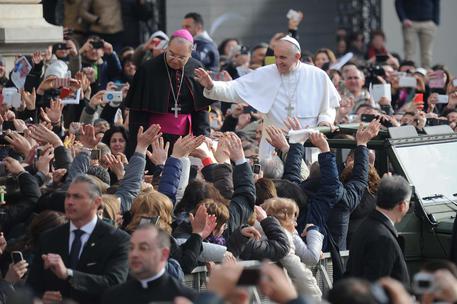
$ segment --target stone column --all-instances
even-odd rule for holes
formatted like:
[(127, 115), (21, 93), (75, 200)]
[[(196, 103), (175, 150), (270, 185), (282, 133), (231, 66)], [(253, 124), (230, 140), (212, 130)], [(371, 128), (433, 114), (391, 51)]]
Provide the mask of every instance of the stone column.
[(55, 26), (47, 23), (43, 17), (42, 6), (39, 0), (0, 0), (0, 54), (4, 59), (8, 71), (14, 66), (14, 56), (18, 54), (30, 55), (36, 50), (44, 50), (48, 45), (63, 41), (63, 28), (60, 26)]

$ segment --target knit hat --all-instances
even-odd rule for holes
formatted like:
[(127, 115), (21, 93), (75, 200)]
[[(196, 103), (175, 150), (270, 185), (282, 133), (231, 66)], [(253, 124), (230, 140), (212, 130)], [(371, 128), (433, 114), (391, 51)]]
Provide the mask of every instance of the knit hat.
[(48, 78), (50, 76), (55, 76), (59, 78), (65, 78), (67, 75), (68, 69), (68, 65), (64, 62), (60, 60), (55, 60), (51, 62), (51, 63), (47, 68), (45, 72), (44, 79)]

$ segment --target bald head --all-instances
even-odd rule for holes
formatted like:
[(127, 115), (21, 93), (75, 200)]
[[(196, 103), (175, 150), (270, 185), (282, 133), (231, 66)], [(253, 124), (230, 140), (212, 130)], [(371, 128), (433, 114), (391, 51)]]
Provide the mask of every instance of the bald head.
[(288, 41), (284, 40), (279, 40), (276, 44), (274, 50), (275, 57), (278, 70), (281, 74), (287, 74), (296, 66), (299, 61), (301, 55), (299, 49), (292, 43)]

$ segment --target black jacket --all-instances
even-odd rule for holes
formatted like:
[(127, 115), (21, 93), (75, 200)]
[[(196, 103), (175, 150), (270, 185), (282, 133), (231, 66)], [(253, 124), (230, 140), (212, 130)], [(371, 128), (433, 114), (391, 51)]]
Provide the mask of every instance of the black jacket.
[(387, 217), (376, 209), (361, 226), (354, 235), (351, 245), (349, 258), (347, 264), (347, 275), (366, 279), (370, 281), (375, 281), (385, 276), (389, 276), (403, 283), (405, 286), (409, 286), (410, 280), (408, 271), (402, 250), (398, 241), (398, 234), (396, 229)]
[(17, 177), (20, 192), (18, 197), (16, 197), (14, 202), (9, 199), (7, 195), (6, 199), (7, 205), (2, 208), (4, 212), (0, 216), (0, 223), (1, 229), (5, 234), (16, 224), (26, 221), (36, 208), (36, 204), (41, 195), (40, 189), (36, 179), (29, 172), (23, 172)]
[(438, 26), (440, 22), (440, 0), (395, 0), (395, 7), (399, 18), (402, 23), (405, 19), (409, 19), (413, 21), (433, 21)]
[(224, 198), (229, 199), (233, 196), (233, 191), (232, 166), (229, 164), (223, 163), (225, 164), (212, 164), (204, 167), (201, 171), (206, 181), (211, 182), (217, 188)]
[(54, 273), (50, 270), (45, 270), (43, 266), (42, 254), (54, 253), (60, 255), (65, 265), (69, 266), (69, 241), (70, 227), (69, 223), (57, 227), (42, 234), (34, 258), (27, 282), (32, 288), (37, 296), (41, 297), (45, 291), (60, 291), (64, 298), (70, 298), (80, 303), (98, 303), (103, 292), (109, 288), (125, 282), (128, 274), (128, 264), (127, 260), (129, 244), (129, 235), (121, 230), (103, 222), (98, 220), (95, 228), (83, 248), (77, 267), (73, 270), (74, 276), (68, 280), (62, 280), (56, 277)]
[(143, 288), (140, 282), (133, 279), (112, 288), (105, 293), (101, 302), (101, 303), (112, 304), (123, 304), (127, 303), (144, 304), (153, 302), (155, 303), (159, 302), (161, 303), (166, 302), (172, 303), (175, 297), (181, 296), (193, 301), (197, 295), (196, 291), (185, 286), (174, 278), (169, 275), (165, 272), (159, 279), (152, 281), (148, 283), (148, 288)]
[(227, 248), (234, 256), (239, 257), (244, 260), (261, 260), (268, 259), (273, 261), (277, 261), (286, 256), (290, 248), (289, 240), (285, 232), (276, 218), (269, 216), (261, 221), (260, 223), (267, 238), (267, 240), (253, 240), (246, 237), (241, 234), (241, 229), (246, 226), (241, 227), (232, 234), (229, 240)]
[(240, 226), (247, 223), (254, 210), (255, 201), (256, 195), (252, 170), (250, 165), (246, 162), (236, 166), (234, 166), (233, 172), (234, 192), (229, 205), (229, 211), (230, 215), (224, 235), (225, 239), (229, 239), (230, 235)]

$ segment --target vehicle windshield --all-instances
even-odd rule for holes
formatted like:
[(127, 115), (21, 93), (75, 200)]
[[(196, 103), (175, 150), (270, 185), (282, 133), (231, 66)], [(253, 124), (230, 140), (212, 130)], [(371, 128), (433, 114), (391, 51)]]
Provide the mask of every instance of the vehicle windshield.
[(394, 148), (401, 164), (411, 183), (415, 186), (415, 190), (418, 196), (422, 198), (438, 195), (436, 199), (423, 200), (424, 204), (442, 203), (449, 200), (456, 201), (457, 197), (453, 196), (457, 191), (457, 159), (456, 155), (457, 147), (457, 142), (440, 143), (414, 146), (396, 146)]

